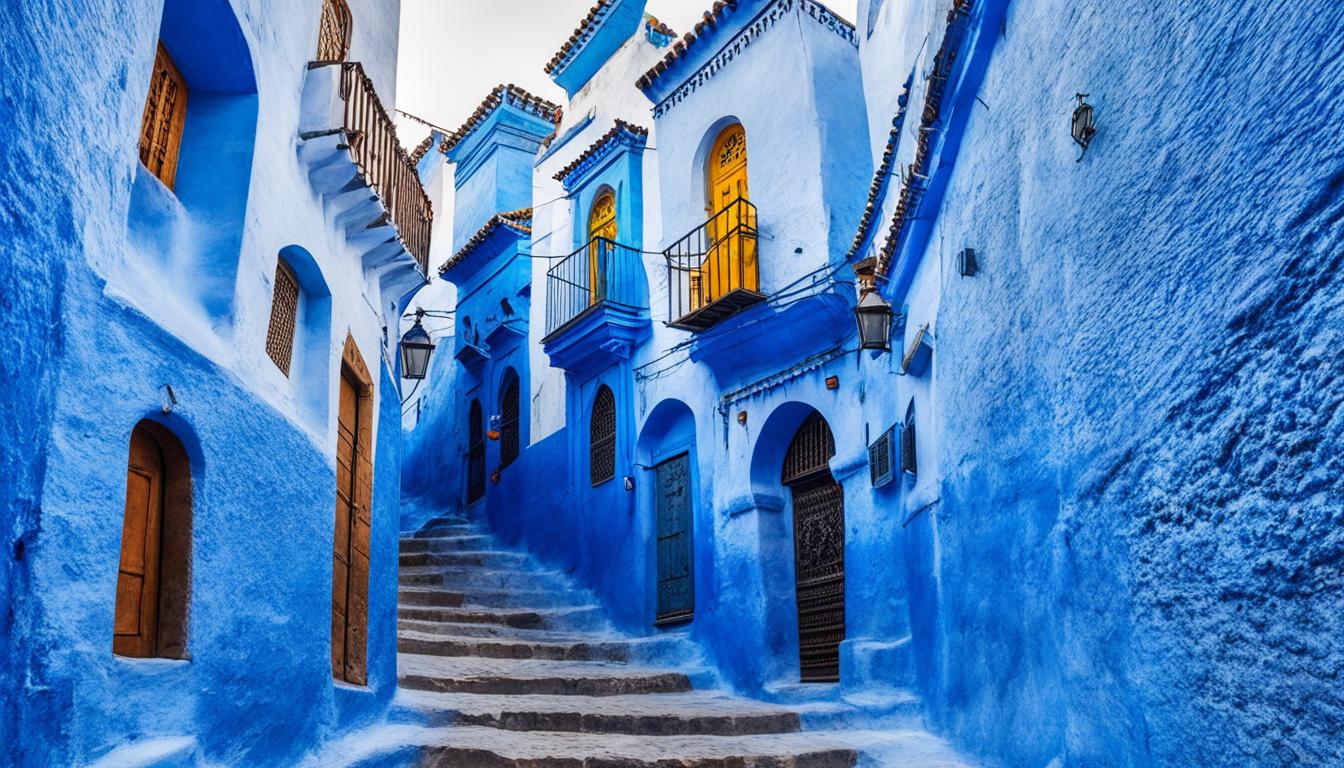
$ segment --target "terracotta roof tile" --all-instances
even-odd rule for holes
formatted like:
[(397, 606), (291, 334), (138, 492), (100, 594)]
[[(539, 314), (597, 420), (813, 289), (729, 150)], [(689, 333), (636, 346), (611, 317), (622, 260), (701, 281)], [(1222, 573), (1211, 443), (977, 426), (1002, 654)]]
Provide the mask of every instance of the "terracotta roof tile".
[(618, 118), (612, 128), (581, 153), (578, 157), (552, 177), (558, 181), (562, 181), (567, 176), (596, 154), (613, 139), (623, 132), (647, 138), (649, 129), (629, 123)]
[(545, 99), (534, 96), (522, 88), (512, 84), (502, 84), (495, 87), (481, 103), (463, 125), (446, 137), (440, 146), (440, 152), (448, 153), (464, 139), (476, 128), (498, 107), (505, 102), (511, 103), (526, 111), (552, 123), (557, 119), (559, 106)]
[(679, 40), (673, 43), (669, 52), (652, 68), (637, 80), (637, 86), (642, 89), (647, 89), (698, 42), (717, 29), (719, 23), (726, 14), (736, 10), (740, 0), (716, 0), (711, 9), (703, 14), (701, 20)]
[(458, 265), (476, 248), (500, 228), (504, 227), (521, 235), (531, 235), (532, 209), (526, 208), (496, 214), (464, 244), (460, 250), (439, 267), (439, 274), (443, 275)]
[(416, 165), (423, 158), (433, 144), (433, 132), (418, 145), (413, 149), (409, 156), (411, 163)]
[(548, 74), (552, 74), (564, 64), (593, 31), (594, 24), (605, 9), (611, 4), (614, 0), (597, 0), (572, 34), (545, 66), (544, 70)]

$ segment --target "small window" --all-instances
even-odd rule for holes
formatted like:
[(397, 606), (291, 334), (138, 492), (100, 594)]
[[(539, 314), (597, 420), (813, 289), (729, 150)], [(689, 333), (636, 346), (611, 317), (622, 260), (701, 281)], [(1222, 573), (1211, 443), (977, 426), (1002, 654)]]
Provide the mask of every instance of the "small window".
[(291, 268), (282, 259), (277, 261), (272, 305), (266, 346), (268, 354), (282, 372), (289, 377), (292, 359), (300, 290), (298, 282)]
[(468, 504), (477, 500), (485, 495), (485, 439), (482, 409), (479, 400), (473, 400), (470, 407), (469, 418), (469, 438), (467, 458), (468, 484)]
[(610, 388), (604, 385), (599, 390), (593, 404), (590, 420), (590, 478), (593, 487), (615, 478), (616, 435), (616, 413), (614, 396)]
[(902, 472), (913, 477), (917, 474), (916, 444), (915, 418), (913, 404), (911, 403), (901, 430), (900, 463)]
[(345, 61), (349, 52), (352, 28), (352, 15), (345, 0), (325, 0), (320, 21), (318, 45), (316, 59), (320, 61)]
[(159, 41), (143, 116), (139, 146), (140, 162), (170, 189), (174, 187), (186, 113), (188, 92), (185, 81), (163, 44)]
[(520, 450), (520, 403), (519, 380), (515, 372), (509, 371), (501, 397), (500, 444), (500, 469), (509, 466), (518, 458)]

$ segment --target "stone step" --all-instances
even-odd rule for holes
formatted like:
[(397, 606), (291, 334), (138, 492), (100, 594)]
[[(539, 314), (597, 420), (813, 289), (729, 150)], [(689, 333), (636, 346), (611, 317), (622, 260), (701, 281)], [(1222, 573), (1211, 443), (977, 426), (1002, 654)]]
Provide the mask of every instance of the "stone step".
[(465, 600), (465, 596), (462, 592), (430, 588), (420, 588), (402, 587), (398, 594), (398, 605), (406, 606), (461, 607)]
[(498, 640), (494, 639), (450, 637), (428, 633), (403, 631), (398, 633), (398, 650), (405, 653), (458, 657), (477, 657), (501, 659), (531, 659), (628, 662), (630, 658), (630, 643), (623, 641), (585, 641), (560, 643)]
[(551, 609), (523, 610), (479, 608), (455, 608), (428, 606), (399, 606), (398, 618), (455, 623), (482, 624), (493, 624), (522, 629), (544, 629), (574, 631), (596, 630), (606, 628), (605, 616), (597, 606), (583, 606)]
[(416, 632), (433, 635), (466, 638), (481, 638), (515, 641), (556, 642), (585, 642), (593, 639), (593, 633), (585, 633), (544, 629), (518, 628), (498, 624), (468, 623), (400, 618), (398, 622), (398, 630)]
[(406, 559), (408, 555), (430, 552), (441, 552), (471, 550), (479, 551), (492, 549), (494, 541), (492, 536), (480, 533), (463, 533), (458, 535), (438, 536), (431, 538), (423, 538), (405, 539), (400, 542), (400, 552), (403, 564), (406, 564)]
[(574, 588), (570, 580), (562, 573), (551, 571), (532, 571), (514, 568), (502, 568), (443, 567), (436, 569), (441, 578), (439, 582), (452, 589), (464, 591), (476, 589), (516, 591), (555, 591), (570, 590)]
[(458, 551), (402, 553), (400, 557), (400, 565), (402, 570), (439, 566), (462, 567), (471, 567), (475, 566), (499, 569), (515, 569), (526, 564), (528, 560), (526, 554), (500, 550), (456, 550)]
[(445, 692), (517, 695), (563, 695), (596, 696), (672, 693), (690, 691), (693, 683), (686, 673), (661, 669), (597, 662), (426, 656), (420, 654), (398, 653), (398, 673), (400, 686), (411, 689)]
[(512, 590), (470, 589), (462, 592), (465, 606), (525, 609), (538, 609), (581, 606), (593, 604), (595, 600), (592, 594), (586, 591), (576, 589), (554, 590)]
[(535, 696), (518, 697), (483, 694), (440, 693), (402, 689), (394, 700), (394, 706), (418, 713), (422, 722), (435, 725), (479, 725), (509, 730), (623, 734), (657, 736), (682, 735), (739, 735), (796, 732), (800, 730), (800, 715), (785, 708), (763, 704), (729, 695), (709, 692), (669, 693), (654, 696), (624, 695), (604, 697), (565, 696)]

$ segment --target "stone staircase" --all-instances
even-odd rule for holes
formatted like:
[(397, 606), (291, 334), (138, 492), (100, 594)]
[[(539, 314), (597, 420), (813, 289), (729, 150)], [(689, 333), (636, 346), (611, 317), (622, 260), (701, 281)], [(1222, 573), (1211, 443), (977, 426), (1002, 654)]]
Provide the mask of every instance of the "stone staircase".
[(667, 632), (648, 637), (628, 637), (615, 632), (590, 594), (575, 587), (564, 574), (543, 569), (523, 554), (500, 550), (481, 528), (461, 520), (439, 518), (401, 542), (398, 665), (400, 686), (389, 723), (344, 737), (310, 760), (311, 765), (563, 768), (669, 767), (688, 768), (847, 768), (851, 766), (968, 766), (938, 738), (919, 729), (910, 704), (903, 716), (864, 725), (872, 730), (846, 730), (835, 726), (853, 720), (850, 705), (834, 702), (771, 704), (738, 697), (724, 691), (685, 632)]

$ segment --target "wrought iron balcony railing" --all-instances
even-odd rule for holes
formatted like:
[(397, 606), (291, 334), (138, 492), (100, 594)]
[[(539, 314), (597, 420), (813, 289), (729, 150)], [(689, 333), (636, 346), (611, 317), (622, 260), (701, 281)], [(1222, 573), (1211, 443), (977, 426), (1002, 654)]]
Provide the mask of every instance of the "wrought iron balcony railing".
[(668, 272), (670, 326), (692, 331), (704, 330), (740, 311), (765, 299), (759, 291), (759, 269), (757, 255), (757, 215), (755, 206), (746, 199), (738, 198), (664, 251)]
[(546, 334), (549, 339), (591, 309), (606, 304), (618, 305), (636, 312), (643, 309), (642, 275), (643, 266), (640, 250), (601, 237), (595, 238), (550, 267), (547, 274), (547, 313)]
[(427, 272), (432, 221), (432, 210), (429, 198), (420, 182), (415, 166), (397, 138), (395, 125), (381, 104), (372, 82), (358, 62), (345, 62), (341, 66), (340, 96), (345, 105), (343, 126), (352, 155), (366, 181), (374, 190), (390, 215), (391, 221), (406, 248), (420, 265), (422, 272)]

